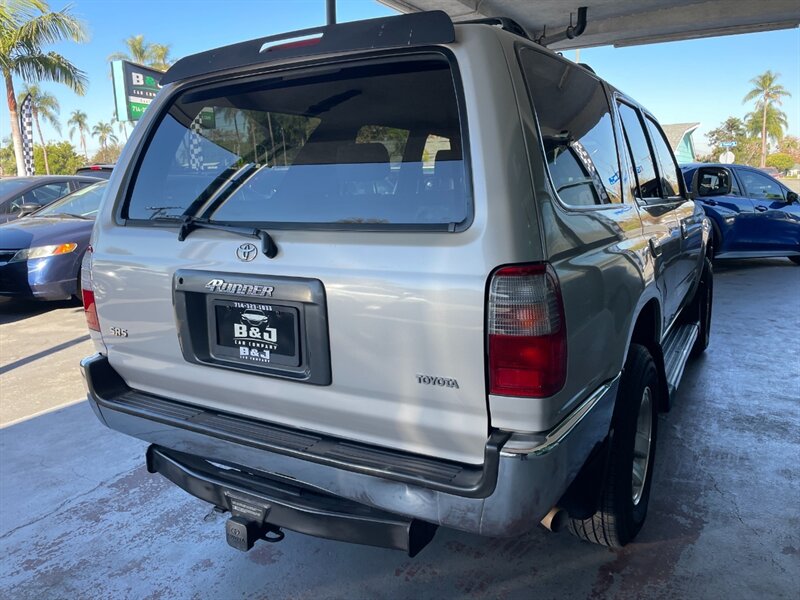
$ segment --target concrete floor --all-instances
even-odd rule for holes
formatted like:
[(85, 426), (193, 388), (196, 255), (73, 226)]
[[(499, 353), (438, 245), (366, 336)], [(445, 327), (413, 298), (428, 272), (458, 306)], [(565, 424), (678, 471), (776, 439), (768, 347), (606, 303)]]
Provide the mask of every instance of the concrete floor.
[[(783, 259), (732, 263), (718, 267), (712, 343), (704, 357), (688, 365), (676, 407), (661, 420), (655, 479), (648, 520), (636, 542), (617, 552), (583, 543), (565, 533), (555, 535), (539, 529), (518, 539), (496, 540), (441, 529), (430, 546), (413, 560), (398, 552), (314, 539), (289, 532), (281, 544), (260, 543), (245, 555), (226, 546), (223, 533), (224, 518), (208, 516), (208, 507), (157, 476), (147, 474), (143, 466), (144, 444), (107, 430), (97, 422), (85, 401), (0, 429), (0, 598), (30, 599), (51, 598), (485, 598), (799, 598), (800, 589), (800, 268)], [(65, 349), (37, 359), (39, 377), (35, 389), (6, 388), (12, 370), (0, 375), (1, 404), (35, 396), (51, 361), (63, 360)], [(2, 324), (1, 364), (8, 367), (8, 343), (23, 321)]]
[(87, 330), (83, 309), (78, 302), (50, 302), (24, 303), (0, 297), (0, 413), (0, 427), (86, 398), (81, 376), (76, 376), (76, 366), (82, 358), (94, 352)]

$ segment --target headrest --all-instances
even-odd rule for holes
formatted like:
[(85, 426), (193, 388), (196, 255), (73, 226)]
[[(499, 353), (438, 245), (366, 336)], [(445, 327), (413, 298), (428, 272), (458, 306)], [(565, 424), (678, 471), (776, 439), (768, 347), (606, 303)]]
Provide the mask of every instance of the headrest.
[(445, 161), (453, 161), (462, 160), (462, 156), (460, 151), (451, 149), (445, 150), (440, 150), (436, 153), (435, 158), (434, 164)]
[(348, 143), (339, 147), (337, 151), (337, 163), (342, 164), (358, 164), (389, 163), (389, 154), (387, 148), (381, 143), (375, 141), (370, 143)]

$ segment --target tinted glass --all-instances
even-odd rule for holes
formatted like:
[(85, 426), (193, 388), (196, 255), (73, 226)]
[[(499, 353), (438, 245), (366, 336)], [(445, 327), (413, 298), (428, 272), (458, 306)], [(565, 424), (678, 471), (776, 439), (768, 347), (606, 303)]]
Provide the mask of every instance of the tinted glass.
[(69, 192), (69, 185), (64, 181), (59, 183), (53, 183), (41, 186), (25, 193), (24, 198), (24, 202), (31, 202), (45, 205), (63, 196)]
[(738, 172), (749, 197), (759, 199), (777, 200), (784, 201), (784, 197), (783, 190), (779, 184), (767, 176), (745, 169), (738, 170)]
[(36, 212), (35, 217), (64, 215), (79, 216), (90, 218), (94, 218), (100, 206), (101, 201), (107, 185), (107, 181), (102, 181), (87, 187), (85, 187), (71, 194)]
[(679, 183), (680, 173), (672, 152), (667, 143), (664, 135), (659, 126), (647, 116), (646, 122), (657, 157), (661, 179), (663, 195), (666, 197), (678, 197), (681, 193)]
[(109, 168), (102, 167), (98, 169), (93, 169), (89, 167), (81, 168), (76, 170), (76, 174), (79, 175), (101, 179), (109, 179), (113, 170)]
[(570, 205), (587, 206), (621, 201), (619, 166), (611, 116), (606, 95), (599, 81), (583, 68), (542, 52), (524, 49), (521, 54), (522, 66), (538, 120), (547, 162), (553, 182), (562, 201)]
[[(160, 123), (144, 155), (127, 208), (129, 219), (178, 219), (185, 213), (209, 216), (214, 221), (274, 224), (345, 224), (355, 226), (374, 225), (457, 224), (467, 220), (468, 202), (458, 107), (449, 63), (444, 59), (426, 57), (350, 67), (322, 74), (258, 81), (183, 93), (172, 105)], [(427, 185), (437, 174), (423, 170), (424, 140), (432, 134), (447, 138), (451, 143), (448, 155), (434, 158), (451, 177), (451, 187)]]
[(26, 186), (30, 184), (30, 180), (24, 179), (0, 179), (0, 195), (4, 195), (9, 194)]
[(660, 196), (659, 184), (655, 168), (655, 161), (652, 155), (637, 111), (625, 103), (618, 103), (619, 111), (625, 134), (632, 158), (639, 191), (639, 198), (656, 198)]

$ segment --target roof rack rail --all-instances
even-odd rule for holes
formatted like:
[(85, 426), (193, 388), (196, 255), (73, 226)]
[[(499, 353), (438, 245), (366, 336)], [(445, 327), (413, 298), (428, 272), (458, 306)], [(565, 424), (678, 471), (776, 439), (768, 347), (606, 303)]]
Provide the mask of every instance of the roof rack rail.
[[(267, 64), (290, 58), (347, 51), (421, 46), (451, 43), (455, 41), (455, 30), (451, 19), (444, 11), (428, 11), (331, 25), (280, 34), (238, 43), (184, 57), (178, 61), (162, 76), (160, 84), (164, 85), (196, 76), (214, 73), (230, 69)], [(314, 38), (282, 44), (273, 44), (283, 40), (294, 40), (298, 38)]]
[(507, 17), (488, 17), (485, 18), (461, 21), (458, 21), (457, 24), (485, 24), (499, 26), (504, 30), (529, 40), (531, 39), (527, 32), (519, 23), (512, 19)]

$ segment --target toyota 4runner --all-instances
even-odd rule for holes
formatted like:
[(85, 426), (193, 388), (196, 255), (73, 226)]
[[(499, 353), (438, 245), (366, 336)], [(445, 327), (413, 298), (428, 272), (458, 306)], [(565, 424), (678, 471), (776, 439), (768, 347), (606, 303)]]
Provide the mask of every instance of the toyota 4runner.
[(430, 12), (342, 24), (246, 42), (183, 58), (170, 69), (114, 171), (82, 270), (84, 308), (98, 353), (82, 362), (91, 405), (103, 424), (149, 442), (146, 467), (231, 515), (226, 528), (228, 543), (246, 551), (260, 538), (280, 539), (285, 529), (333, 539), (401, 549), (416, 555), (440, 525), (489, 536), (517, 536), (541, 522), (553, 530), (565, 526), (583, 539), (611, 546), (626, 544), (643, 526), (651, 489), (659, 411), (667, 411), (689, 355), (703, 352), (709, 341), (713, 274), (705, 253), (710, 225), (691, 200), (662, 130), (650, 113), (590, 71), (507, 29), (508, 21), (455, 24), (442, 12)]

